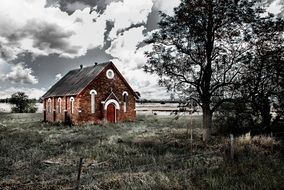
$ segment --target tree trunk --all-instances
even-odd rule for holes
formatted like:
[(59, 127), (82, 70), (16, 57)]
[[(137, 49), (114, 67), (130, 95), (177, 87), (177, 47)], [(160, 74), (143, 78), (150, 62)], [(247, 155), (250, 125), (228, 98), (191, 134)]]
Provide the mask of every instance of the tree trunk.
[(202, 107), (203, 111), (203, 141), (206, 142), (208, 141), (211, 135), (212, 125), (212, 113), (210, 109), (209, 104), (208, 106), (204, 106)]

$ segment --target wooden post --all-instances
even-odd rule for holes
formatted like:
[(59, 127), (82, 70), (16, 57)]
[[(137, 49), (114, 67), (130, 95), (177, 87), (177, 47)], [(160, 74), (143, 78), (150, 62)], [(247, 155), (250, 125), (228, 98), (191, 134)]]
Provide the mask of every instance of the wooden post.
[(102, 136), (100, 136), (100, 138), (99, 143), (100, 141), (99, 145), (102, 146)]
[(234, 160), (234, 138), (233, 134), (230, 134), (230, 150), (231, 160)]
[(191, 153), (193, 150), (193, 129), (191, 127), (191, 140), (190, 138), (191, 146)]
[(78, 171), (77, 181), (76, 188), (74, 189), (79, 190), (80, 182), (81, 170), (82, 166), (82, 162), (83, 158), (80, 158), (79, 162)]
[(190, 121), (191, 129), (190, 133), (191, 131), (191, 136), (190, 140), (191, 144), (191, 152), (192, 154), (193, 142), (193, 120), (192, 116), (193, 112), (193, 105), (191, 101), (191, 114)]
[(189, 138), (190, 132), (189, 133), (190, 125), (188, 122), (186, 126), (187, 126), (187, 132), (186, 130), (187, 138)]

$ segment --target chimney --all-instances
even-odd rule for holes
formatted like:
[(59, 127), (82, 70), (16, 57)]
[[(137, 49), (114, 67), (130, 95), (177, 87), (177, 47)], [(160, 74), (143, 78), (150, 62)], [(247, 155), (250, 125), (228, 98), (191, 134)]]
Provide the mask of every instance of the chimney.
[(80, 69), (84, 68), (83, 67), (82, 63), (80, 66)]
[(93, 64), (96, 66), (99, 64), (96, 62)]

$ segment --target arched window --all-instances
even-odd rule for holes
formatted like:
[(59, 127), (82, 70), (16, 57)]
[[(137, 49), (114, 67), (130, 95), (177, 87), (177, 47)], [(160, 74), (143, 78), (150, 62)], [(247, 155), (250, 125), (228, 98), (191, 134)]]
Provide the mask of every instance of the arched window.
[(128, 94), (125, 90), (122, 95), (123, 95), (123, 100), (124, 112), (127, 112), (128, 110)]
[(91, 90), (90, 92), (91, 98), (91, 113), (95, 113), (96, 107), (96, 98), (97, 92), (95, 90)]
[(61, 113), (62, 107), (62, 102), (61, 98), (58, 98), (57, 103), (57, 112), (60, 113)]
[(71, 114), (75, 113), (74, 112), (74, 98), (72, 97), (71, 96), (70, 100)]
[(51, 113), (51, 99), (49, 98), (47, 102), (47, 108), (48, 106), (47, 110), (48, 108), (48, 113)]

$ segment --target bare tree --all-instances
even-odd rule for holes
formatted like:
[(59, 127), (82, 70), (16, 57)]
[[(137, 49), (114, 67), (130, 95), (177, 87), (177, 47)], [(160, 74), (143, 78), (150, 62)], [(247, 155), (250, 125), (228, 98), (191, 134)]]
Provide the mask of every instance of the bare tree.
[(256, 12), (262, 9), (254, 9), (255, 5), (255, 1), (239, 0), (182, 0), (180, 5), (175, 9), (173, 17), (162, 13), (159, 25), (159, 30), (153, 33), (145, 43), (153, 44), (153, 50), (146, 53), (148, 60), (144, 71), (158, 74), (160, 78), (160, 84), (167, 87), (168, 91), (173, 91), (186, 101), (193, 100), (202, 107), (203, 115), (203, 128), (204, 126), (203, 140), (207, 140), (211, 133), (213, 114), (220, 105), (234, 97), (237, 92), (235, 89), (235, 81), (240, 78), (240, 70), (241, 60), (244, 54), (248, 49), (247, 41), (244, 40), (244, 34), (254, 19)]

